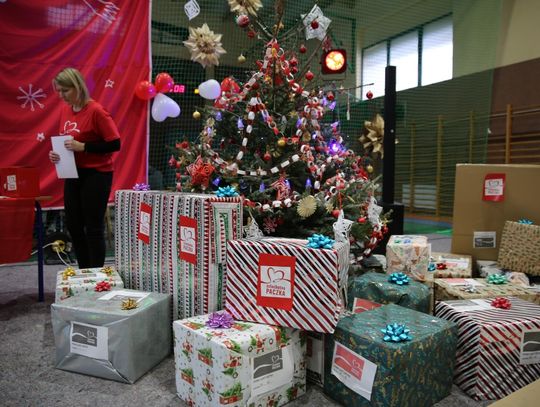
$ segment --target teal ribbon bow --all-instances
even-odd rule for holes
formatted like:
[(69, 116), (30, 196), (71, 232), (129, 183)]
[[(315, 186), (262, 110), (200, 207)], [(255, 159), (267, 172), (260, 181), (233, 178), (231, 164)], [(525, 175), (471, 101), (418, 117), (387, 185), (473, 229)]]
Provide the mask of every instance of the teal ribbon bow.
[(412, 336), (410, 334), (410, 330), (403, 324), (394, 323), (392, 324), (388, 324), (385, 329), (381, 329), (381, 331), (384, 335), (383, 340), (387, 342), (397, 342), (395, 343), (401, 342), (408, 341), (412, 340)]
[(408, 276), (405, 274), (401, 272), (397, 272), (390, 274), (388, 281), (390, 282), (401, 286), (409, 284), (410, 280)]
[(518, 223), (522, 224), (531, 225), (533, 224), (532, 220), (524, 218), (518, 220)]
[(492, 274), (487, 277), (487, 283), (490, 284), (500, 285), (508, 283), (507, 279), (504, 275), (498, 274)]
[(239, 195), (235, 188), (231, 186), (228, 186), (224, 187), (219, 187), (217, 191), (216, 190), (216, 195), (221, 198), (226, 197), (235, 197), (239, 196)]
[(332, 249), (335, 242), (335, 240), (321, 234), (313, 234), (312, 236), (308, 237), (308, 246), (309, 248), (320, 249)]

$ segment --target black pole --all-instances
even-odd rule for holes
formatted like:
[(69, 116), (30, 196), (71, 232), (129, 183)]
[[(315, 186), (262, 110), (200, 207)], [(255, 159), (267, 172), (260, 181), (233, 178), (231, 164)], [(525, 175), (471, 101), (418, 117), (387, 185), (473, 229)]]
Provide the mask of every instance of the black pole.
[(384, 133), (383, 146), (384, 150), (383, 173), (382, 199), (385, 204), (394, 204), (395, 165), (395, 147), (396, 109), (396, 66), (387, 66), (385, 70), (385, 85), (384, 108)]

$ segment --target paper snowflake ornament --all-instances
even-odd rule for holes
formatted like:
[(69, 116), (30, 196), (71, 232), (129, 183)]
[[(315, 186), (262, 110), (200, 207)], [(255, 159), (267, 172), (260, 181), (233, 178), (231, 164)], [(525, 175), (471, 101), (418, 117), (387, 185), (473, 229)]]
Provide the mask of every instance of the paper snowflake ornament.
[(238, 14), (249, 14), (257, 16), (257, 10), (263, 7), (262, 0), (228, 0), (229, 5), (232, 12), (236, 12)]
[(256, 221), (252, 215), (248, 221), (248, 225), (244, 228), (244, 235), (246, 239), (258, 240), (264, 237), (263, 233), (260, 229), (257, 222)]
[(371, 196), (367, 211), (367, 215), (369, 222), (373, 225), (378, 225), (380, 222), (380, 215), (382, 211), (382, 207), (378, 205), (376, 199), (372, 196)]
[(337, 221), (333, 225), (335, 241), (338, 242), (349, 242), (349, 233), (352, 226), (354, 222), (345, 218), (343, 210), (340, 211)]
[(196, 28), (190, 27), (189, 30), (190, 34), (187, 40), (182, 43), (189, 49), (191, 56), (191, 60), (200, 63), (203, 67), (219, 65), (219, 57), (227, 52), (222, 46), (221, 39), (223, 34), (216, 34), (211, 30), (209, 28), (206, 23), (201, 27)]
[[(322, 41), (325, 39), (327, 30), (331, 22), (331, 20), (323, 15), (323, 13), (319, 6), (314, 5), (310, 12), (306, 15), (301, 15), (303, 24), (305, 28), (306, 40), (316, 38)], [(316, 28), (313, 28), (312, 23), (313, 21), (317, 21)]]

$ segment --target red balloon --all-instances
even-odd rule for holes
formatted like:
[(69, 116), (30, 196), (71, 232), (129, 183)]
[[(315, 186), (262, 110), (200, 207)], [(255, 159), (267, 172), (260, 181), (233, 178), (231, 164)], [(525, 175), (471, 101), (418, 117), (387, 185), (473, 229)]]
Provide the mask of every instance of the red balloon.
[(168, 74), (166, 73), (161, 73), (156, 76), (155, 85), (157, 92), (164, 93), (170, 92), (173, 89), (174, 85), (174, 81), (172, 77)]
[(148, 100), (152, 98), (157, 95), (156, 87), (150, 82), (146, 80), (139, 82), (135, 89), (135, 93), (137, 97), (143, 100)]

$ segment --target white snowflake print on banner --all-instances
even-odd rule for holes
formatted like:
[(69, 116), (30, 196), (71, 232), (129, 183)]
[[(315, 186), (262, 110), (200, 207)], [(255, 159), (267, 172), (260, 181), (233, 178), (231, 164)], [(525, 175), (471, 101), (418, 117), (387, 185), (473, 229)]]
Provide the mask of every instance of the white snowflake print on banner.
[(120, 9), (114, 3), (110, 1), (100, 0), (82, 0), (90, 9), (94, 14), (103, 19), (109, 23), (111, 23), (115, 20)]
[(44, 104), (40, 103), (38, 99), (41, 98), (45, 98), (47, 95), (44, 93), (42, 87), (35, 91), (33, 89), (33, 84), (28, 84), (28, 91), (26, 91), (19, 85), (19, 89), (23, 94), (23, 96), (17, 96), (17, 99), (24, 101), (21, 105), (22, 108), (26, 108), (27, 105), (30, 104), (30, 110), (35, 111), (34, 103), (42, 109), (44, 108)]

